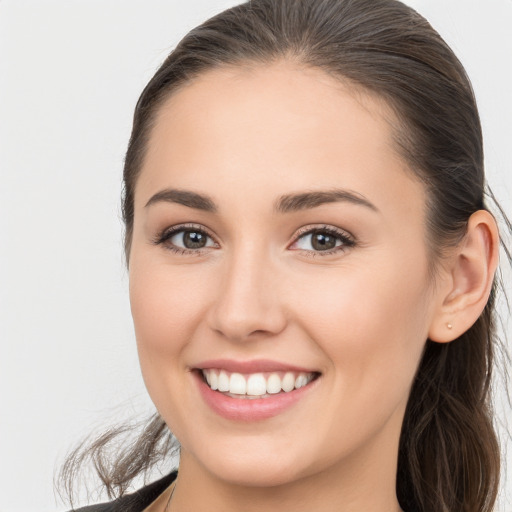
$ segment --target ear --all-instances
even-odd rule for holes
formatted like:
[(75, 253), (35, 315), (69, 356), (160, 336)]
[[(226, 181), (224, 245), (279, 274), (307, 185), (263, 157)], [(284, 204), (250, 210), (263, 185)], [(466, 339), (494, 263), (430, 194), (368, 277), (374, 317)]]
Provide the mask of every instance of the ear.
[(433, 341), (441, 343), (449, 342), (457, 338), (465, 332), (476, 322), (486, 305), (489, 297), (496, 269), (498, 264), (499, 244), (499, 235), (495, 220), (491, 214), (484, 210), (479, 210), (469, 218), (466, 236), (455, 249), (442, 280), (443, 284), (438, 288), (438, 303), (429, 331), (429, 338)]

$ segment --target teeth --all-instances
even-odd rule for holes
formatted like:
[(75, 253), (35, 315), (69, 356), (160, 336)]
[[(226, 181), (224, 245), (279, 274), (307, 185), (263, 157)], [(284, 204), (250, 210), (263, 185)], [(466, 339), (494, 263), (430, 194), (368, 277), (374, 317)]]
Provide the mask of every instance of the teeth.
[(232, 373), (229, 382), (229, 392), (233, 394), (239, 394), (241, 395), (246, 394), (247, 388), (247, 383), (245, 379), (242, 374), (236, 373)]
[(206, 369), (201, 371), (205, 379), (211, 389), (230, 394), (231, 395), (244, 395), (249, 398), (262, 397), (282, 392), (288, 392), (306, 386), (314, 377), (314, 373), (294, 372), (289, 372), (257, 373), (245, 375), (238, 373), (229, 373), (224, 370), (214, 369)]
[(255, 396), (262, 395), (266, 394), (267, 390), (267, 383), (263, 374), (259, 373), (250, 375), (247, 381), (247, 389), (246, 394), (248, 395)]
[(281, 392), (282, 387), (281, 386), (281, 381), (280, 376), (274, 373), (270, 375), (267, 379), (266, 385), (266, 389), (267, 393), (272, 394), (276, 394), (280, 392)]
[(299, 375), (295, 380), (295, 384), (294, 382), (295, 388), (297, 388), (298, 389), (306, 385), (307, 385), (308, 381), (306, 376), (304, 375)]
[(208, 383), (213, 391), (218, 389), (218, 374), (215, 372), (210, 372), (209, 377), (210, 377), (210, 381), (209, 379)]
[[(283, 391), (288, 392), (294, 389), (295, 385), (295, 379), (296, 381), (294, 374), (291, 372), (287, 372), (284, 376), (283, 380), (282, 381), (282, 387)], [(298, 376), (297, 379), (299, 378)]]
[(218, 391), (225, 392), (229, 392), (230, 388), (230, 380), (226, 372), (225, 371), (221, 371), (219, 372), (218, 381)]

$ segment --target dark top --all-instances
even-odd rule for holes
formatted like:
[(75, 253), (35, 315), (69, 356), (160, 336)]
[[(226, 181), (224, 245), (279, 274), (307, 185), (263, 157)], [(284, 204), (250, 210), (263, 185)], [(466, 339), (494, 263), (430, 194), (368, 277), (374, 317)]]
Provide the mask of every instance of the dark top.
[(140, 489), (135, 492), (122, 497), (110, 502), (83, 507), (75, 510), (69, 512), (141, 512), (155, 500), (176, 478), (177, 472), (172, 473)]

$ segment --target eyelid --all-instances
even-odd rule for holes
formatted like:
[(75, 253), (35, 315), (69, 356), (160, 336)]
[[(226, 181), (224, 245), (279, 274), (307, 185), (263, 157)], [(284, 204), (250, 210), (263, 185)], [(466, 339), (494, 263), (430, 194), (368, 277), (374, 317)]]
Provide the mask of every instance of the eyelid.
[[(325, 256), (344, 251), (356, 245), (356, 239), (352, 234), (345, 230), (331, 225), (321, 224), (303, 226), (294, 233), (292, 242), (288, 246), (289, 250), (298, 240), (306, 235), (316, 232), (326, 232), (342, 240), (342, 244), (328, 250), (323, 251), (302, 249), (292, 249), (315, 256)], [(151, 242), (155, 245), (163, 245), (168, 249), (181, 254), (192, 254), (199, 255), (213, 247), (206, 247), (195, 249), (189, 249), (180, 247), (173, 245), (165, 245), (168, 240), (178, 233), (184, 231), (195, 231), (203, 233), (211, 239), (218, 249), (220, 245), (215, 236), (206, 226), (200, 224), (190, 223), (184, 223), (167, 227), (157, 233)]]
[(341, 228), (328, 224), (310, 224), (312, 225), (307, 225), (300, 228), (294, 233), (293, 238), (295, 239), (306, 234), (316, 231), (324, 231), (331, 232), (350, 239), (355, 241), (355, 237), (347, 231)]
[(319, 251), (302, 249), (291, 249), (299, 251), (315, 256), (325, 256), (340, 252), (343, 252), (350, 248), (355, 246), (357, 242), (354, 236), (346, 230), (330, 225), (323, 224), (319, 225), (308, 225), (301, 228), (294, 233), (292, 243), (287, 247), (289, 248), (298, 242), (300, 238), (305, 237), (303, 236), (317, 232), (326, 232), (342, 240), (342, 244), (331, 249), (323, 251)]
[[(212, 232), (206, 227), (204, 225), (192, 223), (185, 223), (169, 226), (158, 232), (151, 242), (155, 245), (164, 245), (171, 238), (178, 233), (184, 231), (193, 231), (203, 233), (211, 239), (218, 248), (219, 244)], [(195, 249), (189, 249), (176, 246), (166, 246), (167, 249), (183, 254), (201, 254), (206, 250), (212, 249), (211, 247), (207, 247)]]

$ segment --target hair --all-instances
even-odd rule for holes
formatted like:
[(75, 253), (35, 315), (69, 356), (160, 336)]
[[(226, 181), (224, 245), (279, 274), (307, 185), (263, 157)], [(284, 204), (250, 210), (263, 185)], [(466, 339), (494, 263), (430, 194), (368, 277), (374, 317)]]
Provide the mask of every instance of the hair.
[[(134, 217), (134, 192), (160, 106), (174, 93), (208, 71), (228, 66), (241, 66), (290, 60), (306, 67), (317, 69), (380, 98), (391, 107), (399, 124), (393, 128), (396, 146), (411, 170), (424, 184), (427, 194), (427, 243), (434, 272), (447, 249), (460, 242), (465, 234), (469, 217), (477, 210), (488, 209), (486, 199), (495, 200), (485, 183), (481, 126), (472, 87), (463, 67), (450, 48), (423, 17), (397, 0), (252, 0), (222, 12), (188, 33), (166, 59), (142, 92), (135, 109), (132, 132), (125, 159), (122, 212), (125, 224), (125, 252), (128, 265)], [(403, 423), (398, 454), (397, 494), (401, 507), (408, 512), (491, 511), (497, 498), (500, 468), (500, 451), (494, 427), (491, 399), (491, 380), (497, 346), (495, 307), (498, 281), (496, 277), (487, 305), (474, 325), (452, 343), (440, 344), (428, 340), (412, 387)], [(74, 452), (64, 466), (61, 475), (69, 483), (85, 459), (93, 460), (98, 474), (110, 497), (123, 494), (132, 480), (149, 469), (166, 455), (172, 445), (172, 435), (156, 413), (144, 429), (138, 441), (113, 458), (105, 455), (107, 446), (118, 431), (109, 432), (88, 448)], [(511, 225), (499, 205), (506, 227)], [(503, 243), (509, 261), (511, 254)]]

